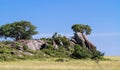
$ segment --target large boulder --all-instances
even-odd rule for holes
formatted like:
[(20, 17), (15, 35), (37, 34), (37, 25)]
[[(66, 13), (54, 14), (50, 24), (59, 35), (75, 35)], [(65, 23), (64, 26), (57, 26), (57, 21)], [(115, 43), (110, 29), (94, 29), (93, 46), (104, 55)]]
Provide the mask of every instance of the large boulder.
[(87, 46), (85, 45), (85, 41), (83, 37), (83, 34), (79, 32), (78, 32), (74, 34), (74, 38), (77, 42), (77, 44), (79, 44), (83, 46)]
[(35, 51), (38, 50), (39, 50), (44, 47), (42, 46), (46, 43), (44, 41), (40, 40), (19, 40), (20, 43), (27, 45), (28, 48)]
[(82, 46), (87, 47), (90, 51), (94, 51), (95, 49), (95, 45), (89, 40), (85, 34), (79, 32), (75, 32), (77, 33), (74, 33), (74, 38), (70, 40), (73, 42)]

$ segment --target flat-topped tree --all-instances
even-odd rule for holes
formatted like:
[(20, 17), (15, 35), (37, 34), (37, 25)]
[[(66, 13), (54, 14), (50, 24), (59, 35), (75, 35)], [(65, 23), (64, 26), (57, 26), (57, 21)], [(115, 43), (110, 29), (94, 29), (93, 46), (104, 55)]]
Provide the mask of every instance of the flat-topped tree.
[(74, 38), (77, 42), (79, 45), (84, 46), (91, 50), (91, 51), (95, 48), (94, 44), (91, 43), (86, 36), (86, 35), (90, 35), (92, 30), (90, 26), (89, 25), (79, 24), (74, 24), (71, 28), (71, 30), (72, 28), (75, 33), (74, 34)]
[(14, 22), (10, 24), (6, 24), (0, 27), (0, 37), (5, 37), (5, 38), (9, 37), (15, 39), (16, 40), (27, 39), (31, 39), (32, 37), (32, 35), (34, 35), (38, 33), (38, 32), (34, 30), (37, 28), (28, 21), (20, 21), (18, 22)]
[(89, 25), (79, 24), (74, 24), (72, 27), (73, 31), (75, 32), (79, 32), (83, 34), (84, 32), (86, 35), (90, 35), (92, 30), (90, 26)]

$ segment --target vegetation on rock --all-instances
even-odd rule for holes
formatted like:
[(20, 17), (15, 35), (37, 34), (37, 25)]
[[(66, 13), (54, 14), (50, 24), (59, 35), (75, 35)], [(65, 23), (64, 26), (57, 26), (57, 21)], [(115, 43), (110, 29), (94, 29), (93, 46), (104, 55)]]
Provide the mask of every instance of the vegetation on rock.
[(0, 27), (0, 37), (5, 37), (5, 38), (9, 37), (15, 39), (15, 41), (6, 41), (0, 42), (0, 60), (5, 61), (10, 60), (23, 59), (21, 60), (30, 59), (36, 59), (52, 57), (67, 58), (84, 59), (88, 58), (91, 59), (102, 59), (104, 55), (104, 54), (97, 50), (95, 45), (90, 42), (92, 41), (89, 41), (86, 35), (88, 35), (90, 34), (92, 29), (91, 28), (90, 26), (82, 24), (75, 24), (71, 27), (73, 30), (75, 32), (73, 37), (72, 38), (68, 38), (59, 34), (56, 31), (51, 38), (43, 38), (36, 40), (32, 40), (32, 35), (37, 34), (37, 31), (35, 31), (36, 27), (31, 24), (30, 22), (26, 21), (19, 21), (21, 22), (16, 22), (9, 24), (4, 25)]

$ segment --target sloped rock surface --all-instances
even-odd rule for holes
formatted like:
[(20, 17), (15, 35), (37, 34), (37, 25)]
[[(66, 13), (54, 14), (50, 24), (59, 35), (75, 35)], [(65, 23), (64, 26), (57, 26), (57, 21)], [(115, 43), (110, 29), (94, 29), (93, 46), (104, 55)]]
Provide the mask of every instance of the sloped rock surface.
[(91, 51), (93, 51), (95, 49), (95, 45), (87, 38), (87, 36), (79, 32), (75, 32), (77, 33), (74, 33), (74, 38), (70, 40), (74, 41), (73, 42), (85, 47), (86, 47)]
[(77, 44), (79, 44), (83, 46), (87, 46), (85, 44), (85, 39), (83, 37), (82, 33), (78, 32), (74, 34), (74, 38), (77, 42)]
[(29, 49), (36, 51), (36, 50), (40, 50), (42, 47), (43, 44), (44, 46), (45, 42), (41, 40), (20, 40), (19, 42), (28, 46)]

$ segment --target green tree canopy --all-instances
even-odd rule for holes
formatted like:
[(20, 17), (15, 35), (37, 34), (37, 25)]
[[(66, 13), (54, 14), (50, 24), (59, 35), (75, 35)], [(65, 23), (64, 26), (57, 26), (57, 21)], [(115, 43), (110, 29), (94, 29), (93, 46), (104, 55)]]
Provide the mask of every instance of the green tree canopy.
[(74, 30), (72, 31), (84, 33), (87, 35), (89, 35), (90, 34), (92, 29), (91, 28), (89, 25), (79, 24), (75, 24), (70, 28)]
[(35, 31), (36, 27), (32, 25), (29, 21), (20, 21), (18, 22), (14, 22), (10, 24), (6, 24), (0, 27), (0, 37), (5, 37), (5, 38), (9, 37), (15, 39), (15, 40), (26, 39), (31, 39), (32, 37), (32, 35), (34, 35), (38, 33), (39, 32)]

